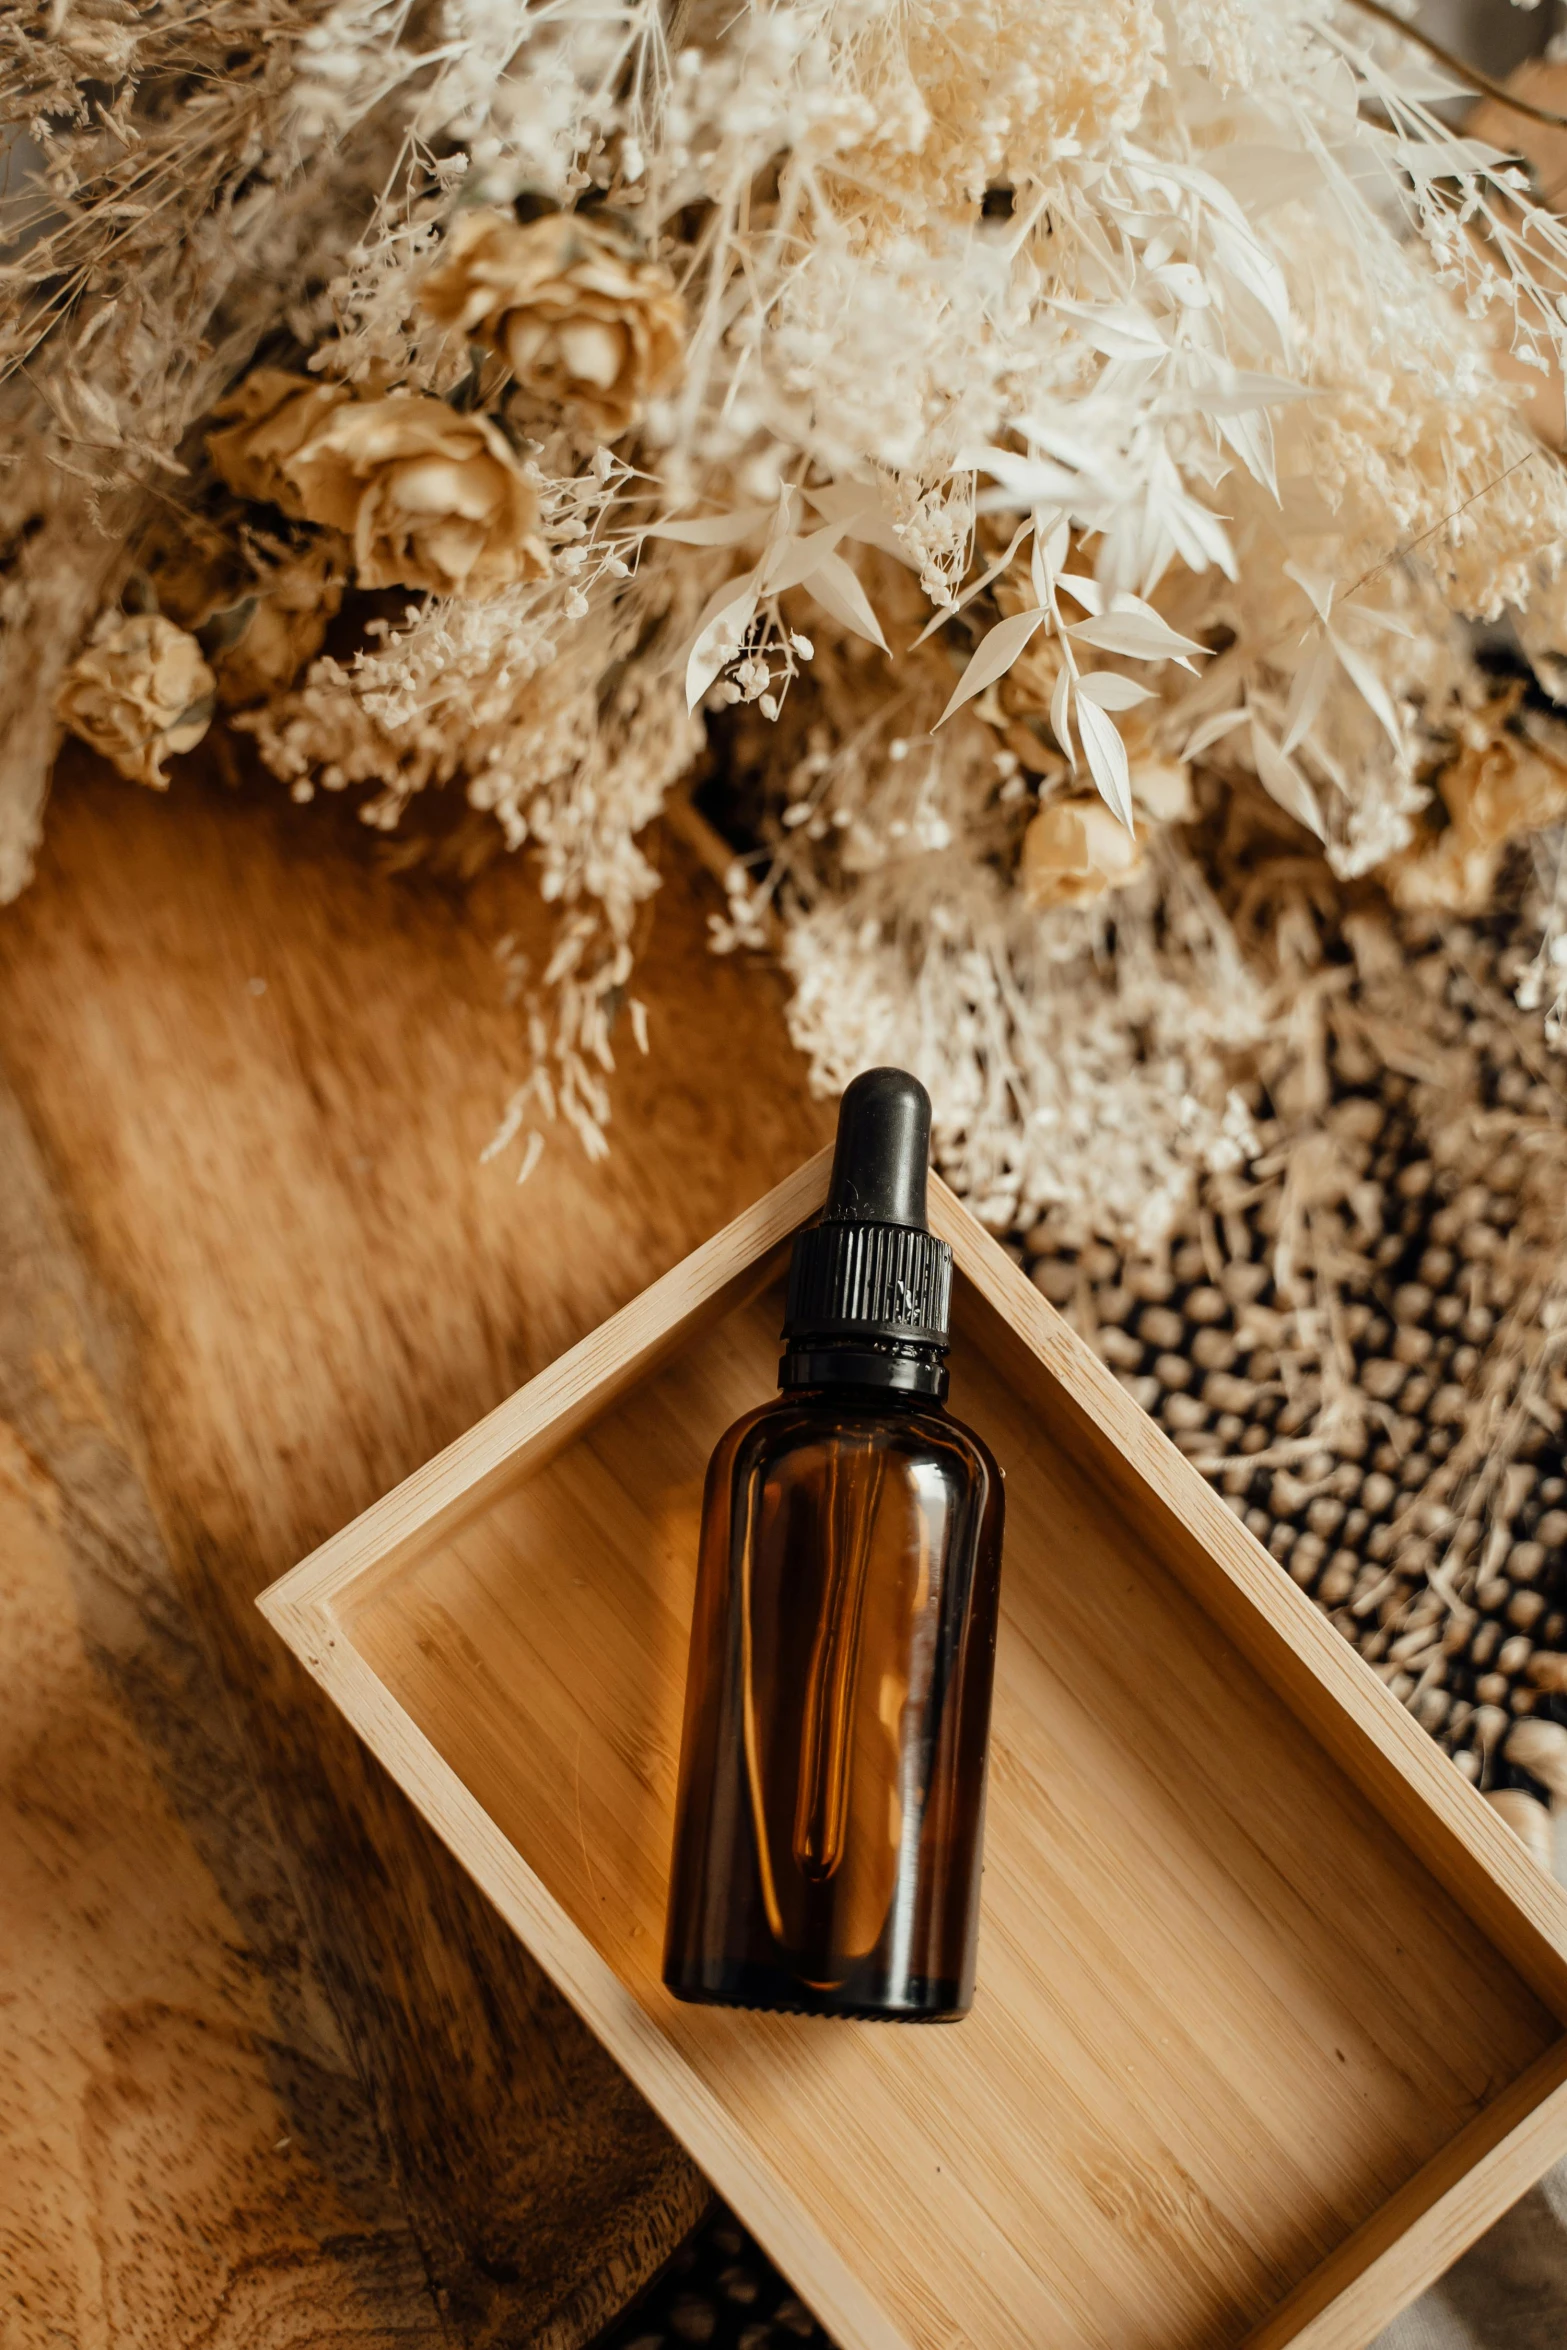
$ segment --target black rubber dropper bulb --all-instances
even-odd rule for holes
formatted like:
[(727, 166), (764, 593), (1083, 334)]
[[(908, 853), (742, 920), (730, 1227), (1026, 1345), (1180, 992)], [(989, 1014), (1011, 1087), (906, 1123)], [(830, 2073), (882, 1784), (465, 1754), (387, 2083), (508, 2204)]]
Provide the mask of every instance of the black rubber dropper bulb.
[(931, 1112), (929, 1095), (916, 1077), (896, 1067), (869, 1070), (853, 1080), (841, 1099), (829, 1196), (822, 1220), (830, 1222), (873, 1222), (925, 1230)]
[(951, 1248), (928, 1231), (926, 1209), (931, 1107), (925, 1088), (909, 1071), (880, 1067), (857, 1076), (842, 1096), (829, 1195), (819, 1223), (796, 1236), (790, 1271), (779, 1382), (784, 1389), (849, 1384), (938, 1398), (946, 1393)]

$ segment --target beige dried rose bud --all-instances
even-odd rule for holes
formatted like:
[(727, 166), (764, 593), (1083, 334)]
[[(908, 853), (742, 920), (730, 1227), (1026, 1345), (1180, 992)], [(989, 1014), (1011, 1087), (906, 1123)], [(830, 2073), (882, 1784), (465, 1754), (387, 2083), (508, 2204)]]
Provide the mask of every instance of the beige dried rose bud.
[(1436, 780), (1450, 820), (1444, 829), (1395, 858), (1381, 870), (1395, 903), (1408, 910), (1476, 914), (1488, 907), (1508, 844), (1525, 833), (1557, 824), (1567, 812), (1567, 761), (1547, 748), (1507, 731), (1503, 722), (1515, 699), (1506, 696), (1506, 711), (1497, 713), (1494, 732), (1487, 738), (1465, 743)]
[(1128, 759), (1130, 788), (1138, 811), (1160, 823), (1190, 822), (1195, 812), (1191, 770), (1187, 761), (1166, 755), (1156, 748), (1141, 714), (1134, 713), (1120, 721), (1120, 730)]
[(235, 535), (213, 526), (199, 511), (160, 500), (132, 542), (135, 567), (151, 590), (147, 605), (194, 634), (218, 611), (232, 605), (247, 592), (251, 568)]
[(340, 607), (344, 587), (329, 550), (314, 549), (281, 563), (255, 583), (253, 593), (239, 609), (233, 638), (214, 654), (219, 702), (229, 709), (260, 701), (291, 684), (302, 668), (320, 651), (330, 621)]
[(398, 394), (339, 407), (285, 462), (306, 518), (339, 529), (352, 539), (358, 583), (365, 588), (407, 586), (444, 594), (488, 595), (547, 573), (550, 559), (538, 533), (539, 509), (535, 491), (501, 433), (484, 416), (458, 413), (433, 396)]
[(647, 399), (678, 381), (685, 347), (685, 310), (667, 269), (638, 257), (609, 224), (576, 214), (549, 214), (524, 225), (485, 210), (458, 219), (441, 260), (422, 284), (421, 304), (432, 318), (486, 343), (505, 358), (518, 384), (543, 401), (570, 406), (605, 440), (623, 434), (639, 419)]
[(1139, 756), (1128, 742), (1130, 787), (1137, 807), (1159, 823), (1190, 822), (1195, 812), (1190, 765), (1184, 761), (1163, 757), (1151, 751)]
[(215, 680), (195, 639), (161, 615), (139, 615), (110, 622), (66, 672), (56, 697), (56, 711), (63, 723), (129, 778), (158, 789), (166, 788), (163, 758), (192, 748), (204, 737), (211, 720)]
[(1089, 903), (1132, 879), (1142, 867), (1143, 848), (1099, 797), (1077, 796), (1053, 801), (1034, 815), (1023, 837), (1018, 882), (1029, 904), (1040, 910)]
[(256, 370), (212, 411), (217, 418), (230, 420), (225, 429), (207, 435), (208, 458), (221, 479), (242, 497), (273, 504), (295, 519), (308, 518), (290, 464), (300, 449), (337, 409), (353, 401), (352, 389), (343, 383), (316, 379), (265, 366)]

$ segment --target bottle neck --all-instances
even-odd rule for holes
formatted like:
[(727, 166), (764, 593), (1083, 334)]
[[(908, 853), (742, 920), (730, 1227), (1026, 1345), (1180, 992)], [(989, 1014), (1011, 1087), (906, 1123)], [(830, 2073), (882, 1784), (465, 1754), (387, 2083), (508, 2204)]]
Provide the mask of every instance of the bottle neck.
[(806, 1334), (789, 1338), (779, 1368), (779, 1387), (787, 1395), (801, 1390), (858, 1389), (878, 1402), (941, 1403), (946, 1397), (949, 1381), (944, 1348), (868, 1335), (818, 1337)]

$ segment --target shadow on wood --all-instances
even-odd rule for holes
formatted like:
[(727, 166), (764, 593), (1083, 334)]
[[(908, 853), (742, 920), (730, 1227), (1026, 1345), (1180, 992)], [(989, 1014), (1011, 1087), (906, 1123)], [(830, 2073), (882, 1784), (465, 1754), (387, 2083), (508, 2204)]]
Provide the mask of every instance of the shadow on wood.
[(276, 2350), (305, 2339), (439, 2341), (439, 2322), (377, 2131), (305, 1943), (297, 1904), (211, 1667), (174, 1588), (134, 1455), (118, 1354), (14, 1100), (0, 1083), (0, 1789), (0, 2332), (21, 2350), (63, 2340), (162, 2343), (200, 2339), (226, 2350)]

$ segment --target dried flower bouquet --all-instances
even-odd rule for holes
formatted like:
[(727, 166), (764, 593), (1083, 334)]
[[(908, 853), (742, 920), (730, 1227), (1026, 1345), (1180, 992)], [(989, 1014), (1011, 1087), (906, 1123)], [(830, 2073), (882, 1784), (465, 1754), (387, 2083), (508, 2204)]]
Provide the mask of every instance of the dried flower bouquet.
[(942, 1162), (993, 1221), (1064, 1209), (1085, 1228), (1148, 1244), (1255, 1140), (1235, 1069), (1276, 1017), (1193, 831), (1192, 772), (1277, 801), (1346, 884), (1370, 875), (1403, 906), (1479, 905), (1512, 834), (1557, 821), (1567, 801), (1555, 722), (1494, 692), (1466, 623), (1506, 621), (1548, 688), (1567, 649), (1567, 476), (1529, 427), (1516, 377), (1550, 377), (1567, 336), (1567, 237), (1514, 163), (1443, 126), (1451, 78), (1372, 14), (1316, 0), (344, 0), (277, 10), (270, 0), (65, 0), (0, 27), (0, 69), (14, 131), (4, 337), (10, 776), (0, 791), (0, 895), (26, 880), (58, 718), (146, 784), (220, 712), (299, 797), (363, 786), (365, 821), (391, 829), (417, 793), (448, 785), (533, 860), (562, 930), (533, 994), (532, 1071), (506, 1121), (509, 1141), (561, 1114), (601, 1149), (613, 1019), (628, 997), (634, 918), (656, 881), (638, 835), (713, 745), (745, 797), (720, 947), (775, 938), (794, 984), (794, 1032), (827, 1087), (873, 1056), (918, 1067), (934, 1093)]

